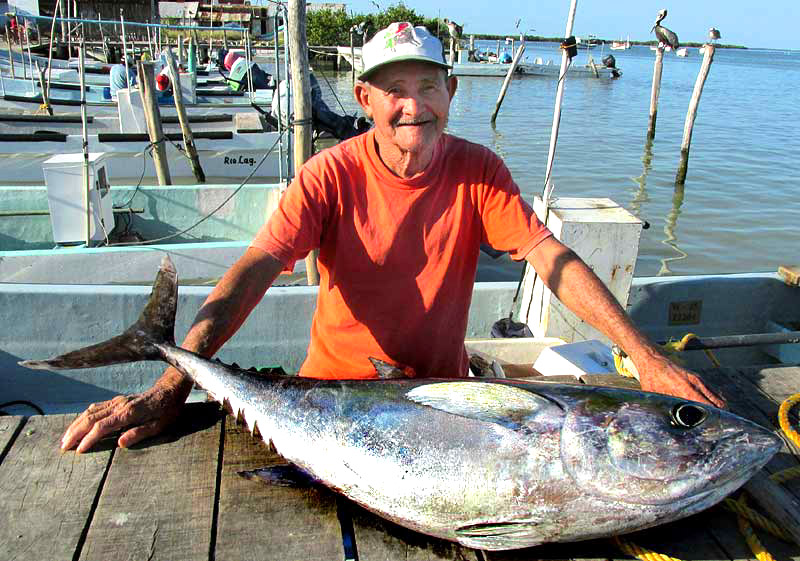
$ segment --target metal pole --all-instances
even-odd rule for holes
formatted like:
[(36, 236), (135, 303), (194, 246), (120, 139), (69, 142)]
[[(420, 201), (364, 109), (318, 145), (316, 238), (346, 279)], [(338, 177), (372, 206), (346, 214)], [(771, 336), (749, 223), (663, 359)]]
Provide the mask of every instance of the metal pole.
[(279, 11), (276, 7), (274, 18), (274, 28), (273, 32), (274, 40), (275, 62), (275, 91), (278, 96), (278, 120), (277, 131), (279, 139), (279, 158), (278, 162), (279, 170), (279, 178), (283, 180), (283, 152), (284, 152), (281, 110), (280, 101), (280, 63), (278, 34), (279, 26), (279, 19), (278, 15)]
[[(545, 184), (543, 194), (544, 207), (547, 208), (552, 190), (552, 184), (550, 180), (550, 176), (554, 160), (560, 122), (562, 101), (565, 82), (565, 76), (569, 60), (566, 49), (562, 51), (562, 58), (556, 97), (556, 102), (554, 111), (546, 171)], [(577, 4), (577, 0), (571, 0), (571, 3), (565, 31), (565, 38), (571, 36), (573, 28)]]
[(84, 159), (83, 171), (84, 191), (84, 201), (86, 214), (85, 231), (85, 241), (86, 247), (90, 247), (91, 243), (91, 220), (92, 218), (90, 206), (90, 187), (89, 164), (87, 119), (86, 91), (85, 90), (85, 71), (84, 67), (85, 53), (85, 46), (82, 39), (80, 46), (79, 57), (79, 68), (81, 95), (82, 144)]
[(125, 75), (126, 83), (130, 88), (129, 71), (129, 67), (127, 53), (127, 45), (125, 33), (125, 24), (123, 12), (123, 8), (120, 8), (120, 18), (122, 35), (123, 47), (123, 57), (125, 68)]
[(52, 63), (53, 45), (55, 30), (56, 19), (57, 19), (58, 8), (60, 4), (60, 0), (56, 0), (56, 5), (54, 8), (54, 13), (51, 25), (49, 48), (48, 61), (48, 66), (47, 70), (48, 72), (47, 80), (48, 92), (48, 97), (50, 92)]

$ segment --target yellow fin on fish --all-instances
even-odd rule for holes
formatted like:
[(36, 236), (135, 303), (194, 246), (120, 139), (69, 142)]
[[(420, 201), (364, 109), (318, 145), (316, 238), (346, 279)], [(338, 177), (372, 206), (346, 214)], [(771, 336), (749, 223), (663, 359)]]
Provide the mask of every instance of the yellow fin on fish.
[(406, 397), (411, 401), (453, 414), (499, 424), (513, 430), (521, 428), (532, 418), (546, 411), (550, 412), (557, 411), (555, 418), (560, 418), (564, 412), (558, 404), (547, 398), (524, 388), (495, 381), (466, 381), (438, 382), (417, 386), (406, 393)]

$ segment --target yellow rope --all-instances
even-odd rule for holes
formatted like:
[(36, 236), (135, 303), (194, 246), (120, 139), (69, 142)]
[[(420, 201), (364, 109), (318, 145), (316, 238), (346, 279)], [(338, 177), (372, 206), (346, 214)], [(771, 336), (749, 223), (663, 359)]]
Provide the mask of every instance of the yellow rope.
[(671, 557), (667, 555), (658, 553), (640, 546), (631, 542), (622, 540), (619, 536), (614, 536), (613, 540), (616, 545), (624, 552), (643, 561), (680, 561), (679, 559)]
[(783, 483), (794, 478), (800, 477), (800, 466), (796, 467), (788, 468), (770, 475), (769, 478), (773, 481), (777, 483)]
[(785, 541), (789, 542), (793, 541), (782, 528), (764, 516), (752, 509), (743, 502), (728, 498), (724, 502), (724, 506), (741, 517), (743, 517), (760, 528)]
[[(752, 552), (758, 561), (776, 561), (759, 541), (750, 522), (781, 539), (791, 542), (792, 538), (778, 525), (747, 506), (744, 493), (738, 500), (726, 499), (725, 506), (737, 514), (739, 528)], [(672, 557), (649, 550), (631, 542), (622, 540), (619, 536), (614, 536), (613, 541), (625, 553), (644, 561), (680, 561)], [(781, 429), (796, 446), (800, 447), (800, 433), (790, 425), (789, 412), (793, 406), (800, 402), (800, 392), (788, 398), (781, 404), (778, 416)], [(628, 377), (639, 377), (625, 363), (626, 355), (616, 344), (612, 349), (615, 367), (619, 374)], [(665, 351), (674, 359), (678, 353), (683, 352), (689, 341), (698, 337), (694, 334), (688, 333), (679, 341), (670, 341), (664, 345)], [(772, 474), (769, 479), (781, 483), (800, 476), (800, 467), (794, 467)], [(716, 368), (722, 366), (711, 351), (706, 349), (705, 352)]]
[(796, 446), (800, 447), (800, 435), (791, 425), (789, 419), (789, 412), (793, 406), (800, 402), (800, 393), (791, 396), (782, 403), (779, 409), (778, 417), (780, 426), (786, 435)]
[[(775, 561), (773, 557), (766, 551), (758, 539), (752, 527), (744, 516), (737, 516), (739, 528), (752, 552), (759, 561)], [(747, 508), (745, 496), (743, 494), (739, 500), (739, 505), (743, 508)]]

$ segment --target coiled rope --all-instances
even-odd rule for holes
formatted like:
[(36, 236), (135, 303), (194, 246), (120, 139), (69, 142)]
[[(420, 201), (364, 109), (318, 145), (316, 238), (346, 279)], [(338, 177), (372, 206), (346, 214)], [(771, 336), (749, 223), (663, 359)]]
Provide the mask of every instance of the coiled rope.
[[(794, 541), (780, 526), (747, 506), (746, 496), (743, 492), (738, 499), (727, 498), (724, 502), (724, 507), (736, 514), (739, 529), (752, 552), (758, 561), (775, 561), (774, 557), (766, 550), (757, 537), (753, 525), (768, 532), (779, 539), (789, 542)], [(648, 549), (623, 539), (619, 536), (614, 536), (613, 543), (625, 553), (643, 561), (681, 561), (675, 558)], [(800, 402), (800, 392), (786, 399), (779, 408), (778, 419), (781, 430), (796, 446), (800, 447), (800, 433), (792, 427), (789, 418), (789, 411)], [(638, 374), (625, 353), (615, 344), (611, 349), (616, 370), (620, 375), (638, 379)], [(671, 341), (662, 346), (673, 359), (677, 353), (683, 352), (689, 341), (699, 338), (694, 334), (689, 332), (679, 341)], [(800, 466), (780, 471), (770, 475), (769, 479), (779, 484), (800, 476)], [(710, 350), (703, 349), (714, 366), (718, 368), (722, 365)]]

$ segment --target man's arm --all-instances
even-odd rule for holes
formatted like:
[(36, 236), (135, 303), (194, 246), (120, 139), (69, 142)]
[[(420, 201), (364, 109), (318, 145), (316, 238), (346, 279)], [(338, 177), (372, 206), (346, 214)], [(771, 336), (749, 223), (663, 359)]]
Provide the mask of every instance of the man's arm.
[(565, 305), (582, 319), (602, 332), (618, 345), (631, 357), (639, 372), (641, 385), (644, 390), (663, 393), (724, 407), (726, 403), (707, 387), (698, 376), (678, 366), (670, 360), (636, 328), (627, 314), (603, 283), (585, 263), (571, 250), (556, 239), (551, 237), (539, 244), (526, 258), (549, 288)]
[[(73, 422), (62, 437), (61, 448), (67, 450), (77, 446), (77, 452), (84, 452), (106, 436), (118, 430), (126, 430), (118, 439), (119, 447), (126, 447), (161, 432), (176, 419), (192, 388), (192, 380), (169, 366), (152, 387), (143, 393), (116, 397), (109, 401), (92, 405)], [(186, 349), (210, 358), (228, 339), (234, 335), (280, 273), (284, 265), (277, 259), (260, 249), (248, 248), (246, 252), (222, 277), (200, 309), (182, 345)]]

